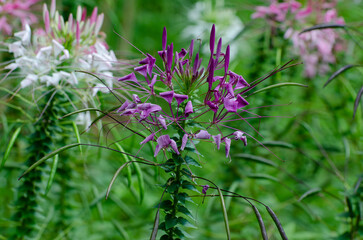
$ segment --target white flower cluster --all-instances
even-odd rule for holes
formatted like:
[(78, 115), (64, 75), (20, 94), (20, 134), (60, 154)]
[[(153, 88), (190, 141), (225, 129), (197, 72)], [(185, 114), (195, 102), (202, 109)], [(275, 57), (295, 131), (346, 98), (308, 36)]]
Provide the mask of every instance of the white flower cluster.
[[(21, 88), (25, 88), (31, 85), (38, 84), (48, 86), (63, 86), (68, 84), (74, 87), (78, 85), (81, 81), (86, 84), (87, 88), (92, 88), (92, 95), (95, 96), (99, 90), (105, 93), (109, 92), (108, 88), (112, 88), (112, 69), (114, 64), (117, 60), (113, 51), (108, 51), (103, 42), (98, 41), (92, 46), (76, 46), (69, 50), (59, 41), (53, 39), (46, 33), (39, 31), (32, 35), (30, 27), (26, 25), (25, 30), (14, 34), (19, 40), (8, 44), (9, 52), (14, 54), (15, 62), (10, 64), (6, 68), (12, 70), (18, 69), (25, 77), (21, 82)], [(99, 74), (105, 77), (106, 86), (101, 83), (96, 79), (88, 76), (83, 73), (75, 71), (80, 70)]]

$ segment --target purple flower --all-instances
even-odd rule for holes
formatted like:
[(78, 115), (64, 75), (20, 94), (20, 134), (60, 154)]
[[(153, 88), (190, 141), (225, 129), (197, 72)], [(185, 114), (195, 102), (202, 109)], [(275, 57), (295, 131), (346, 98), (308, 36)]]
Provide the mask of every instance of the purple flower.
[(158, 118), (157, 116), (157, 118), (159, 122), (166, 131), (167, 127), (166, 122), (164, 117), (160, 115)]
[(158, 143), (155, 150), (154, 157), (156, 157), (160, 150), (166, 148), (170, 146), (174, 151), (175, 153), (179, 155), (180, 154), (177, 147), (176, 142), (172, 139), (170, 139), (169, 135), (162, 135), (157, 139), (157, 143)]
[(140, 103), (141, 101), (137, 94), (133, 94), (132, 97), (133, 97), (133, 101), (136, 103)]
[(244, 133), (240, 131), (235, 131), (232, 135), (236, 136), (233, 138), (236, 140), (241, 140), (244, 144), (244, 146), (247, 146), (247, 139), (245, 135), (244, 137)]
[(208, 185), (204, 185), (202, 191), (203, 194), (206, 194), (208, 189), (209, 189), (210, 186)]

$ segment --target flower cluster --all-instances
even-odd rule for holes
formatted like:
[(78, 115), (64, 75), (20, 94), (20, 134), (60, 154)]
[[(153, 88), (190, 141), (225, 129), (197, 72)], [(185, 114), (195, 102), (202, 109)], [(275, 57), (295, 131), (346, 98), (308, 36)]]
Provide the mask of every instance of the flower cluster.
[[(45, 4), (43, 9), (44, 29), (37, 29), (33, 34), (28, 24), (23, 31), (14, 33), (18, 40), (8, 45), (9, 51), (15, 55), (15, 62), (10, 64), (6, 68), (12, 70), (18, 69), (25, 77), (21, 82), (21, 88), (25, 88), (29, 86), (38, 84), (48, 86), (77, 86), (80, 88), (93, 88), (93, 96), (97, 91), (108, 92), (108, 88), (112, 88), (112, 76), (113, 64), (117, 61), (113, 51), (109, 51), (100, 31), (103, 21), (103, 14), (97, 15), (97, 7), (93, 11), (91, 17), (87, 18), (86, 9), (82, 9), (79, 5), (76, 19), (71, 14), (66, 22), (55, 9), (55, 0), (53, 0), (49, 11)], [(95, 72), (106, 77), (105, 81), (107, 86), (88, 77), (83, 73), (76, 72), (75, 70), (81, 70), (91, 72)]]
[[(220, 38), (215, 48), (215, 26), (213, 25), (210, 36), (210, 55), (207, 68), (203, 68), (200, 53), (194, 50), (194, 40), (192, 40), (188, 50), (183, 48), (178, 52), (174, 52), (173, 42), (167, 46), (167, 33), (165, 27), (162, 36), (162, 50), (158, 52), (163, 64), (163, 69), (156, 64), (156, 58), (149, 54), (144, 54), (145, 58), (140, 61), (139, 66), (135, 66), (134, 72), (120, 78), (119, 80), (130, 97), (124, 101), (117, 111), (119, 115), (125, 118), (124, 123), (136, 122), (142, 125), (150, 133), (140, 144), (144, 144), (150, 141), (156, 141), (157, 145), (154, 153), (155, 157), (163, 149), (171, 148), (175, 154), (179, 154), (186, 149), (195, 148), (196, 141), (205, 141), (214, 142), (219, 150), (221, 143), (225, 144), (225, 153), (228, 158), (232, 140), (241, 141), (246, 147), (248, 134), (241, 130), (223, 125), (223, 123), (238, 120), (244, 120), (240, 113), (247, 111), (243, 108), (249, 104), (243, 95), (254, 87), (249, 85), (242, 76), (229, 70), (230, 46), (227, 46), (226, 51), (222, 53), (222, 40)], [(208, 118), (210, 122), (196, 121), (201, 118)]]
[(256, 8), (256, 12), (252, 16), (252, 18), (266, 18), (271, 26), (279, 28), (285, 32), (284, 38), (292, 40), (295, 52), (299, 54), (304, 63), (305, 69), (305, 76), (311, 78), (317, 75), (326, 73), (329, 69), (329, 64), (336, 62), (335, 53), (344, 50), (344, 44), (342, 38), (332, 29), (328, 29), (306, 32), (302, 34), (299, 34), (304, 27), (325, 23), (344, 24), (344, 19), (337, 16), (337, 12), (334, 3), (330, 3), (322, 2), (316, 3), (309, 1), (308, 6), (303, 9), (300, 3), (293, 0), (280, 3), (274, 1), (269, 7), (260, 6)]
[(20, 29), (20, 24), (24, 29), (26, 25), (30, 25), (38, 21), (36, 15), (32, 14), (30, 8), (36, 3), (41, 0), (0, 0), (0, 33), (6, 35), (11, 36), (13, 32), (13, 28)]

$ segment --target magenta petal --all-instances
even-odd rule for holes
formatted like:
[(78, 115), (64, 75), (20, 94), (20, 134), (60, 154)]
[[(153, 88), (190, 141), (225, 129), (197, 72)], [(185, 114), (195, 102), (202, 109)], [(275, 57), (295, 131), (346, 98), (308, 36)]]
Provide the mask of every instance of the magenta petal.
[(159, 122), (165, 130), (166, 128), (167, 130), (167, 127), (165, 119), (163, 116), (161, 116), (157, 117), (157, 118)]
[(147, 65), (141, 65), (143, 66), (136, 67), (133, 69), (143, 75), (145, 77), (147, 77)]
[(230, 55), (230, 46), (228, 45), (226, 50), (225, 57), (224, 67), (225, 69), (225, 74), (227, 74), (228, 69), (229, 65)]
[(167, 91), (169, 92), (164, 92), (160, 93), (160, 96), (166, 100), (170, 105), (172, 101), (174, 96), (174, 91)]
[(225, 146), (226, 156), (227, 158), (229, 156), (231, 141), (231, 139), (227, 138), (226, 137), (223, 141), (225, 142)]
[(207, 104), (210, 108), (212, 111), (216, 113), (218, 110), (218, 106), (210, 101), (208, 101)]
[(239, 140), (243, 137), (244, 133), (241, 131), (235, 131), (232, 135), (236, 136), (234, 138), (235, 140)]
[(136, 77), (134, 73), (131, 73), (127, 75), (118, 79), (118, 81), (132, 81), (137, 83), (138, 82)]
[(216, 58), (216, 62), (218, 62), (219, 56), (220, 58), (222, 43), (222, 38), (220, 38), (217, 45)]
[(188, 99), (188, 96), (187, 95), (175, 94), (174, 95), (174, 96), (179, 106), (180, 104), (181, 103), (187, 99)]
[(182, 48), (180, 53), (178, 53), (178, 56), (181, 61), (186, 55), (187, 53), (187, 50), (183, 48)]
[(141, 101), (138, 96), (139, 95), (133, 94), (132, 97), (133, 97), (133, 101), (136, 103), (140, 103)]
[(209, 189), (209, 185), (204, 185), (202, 191), (203, 194), (206, 194), (208, 189)]
[(128, 107), (129, 103), (129, 102), (130, 101), (126, 100), (117, 111), (118, 113), (124, 110)]
[(167, 48), (167, 68), (166, 70), (170, 72), (171, 70), (173, 58), (173, 43), (171, 43)]
[(158, 143), (155, 149), (154, 157), (156, 157), (160, 150), (161, 150), (161, 147)]
[(219, 135), (213, 135), (212, 137), (214, 141), (217, 146), (218, 151), (220, 148), (221, 138), (221, 134), (217, 134)]
[(247, 147), (247, 138), (248, 137), (244, 136), (240, 139), (243, 141), (245, 147), (246, 145)]
[(188, 139), (188, 134), (184, 134), (183, 139), (182, 137), (182, 141), (181, 148), (179, 149), (184, 150), (185, 147), (187, 143)]
[(212, 134), (207, 133), (209, 132), (205, 130), (200, 130), (195, 136), (196, 139), (210, 139), (211, 135)]
[(163, 50), (166, 50), (167, 40), (167, 31), (165, 25), (163, 29), (162, 40), (162, 46)]
[(144, 144), (150, 141), (154, 140), (155, 133), (152, 133), (152, 134), (148, 136), (141, 142), (140, 143), (140, 144)]
[(215, 38), (215, 25), (214, 23), (211, 30), (210, 39), (210, 48), (211, 56), (212, 56), (214, 52)]
[(170, 139), (170, 145), (171, 147), (175, 152), (176, 153), (179, 155), (180, 154), (178, 150), (176, 142), (174, 140)]
[(192, 39), (191, 42), (189, 49), (189, 56), (191, 59), (193, 55), (194, 45), (194, 39)]
[(188, 101), (187, 105), (186, 103), (185, 112), (185, 116), (188, 117), (192, 112), (193, 114), (193, 109), (192, 102), (190, 101)]
[(170, 145), (171, 140), (169, 136), (170, 135), (164, 135), (160, 136), (157, 140), (158, 146), (159, 144), (161, 148), (162, 148), (166, 147)]
[(235, 98), (229, 99), (230, 98), (225, 98), (224, 101), (224, 105), (225, 109), (229, 112), (236, 112), (237, 110), (237, 102)]
[(239, 109), (248, 105), (249, 104), (242, 96), (238, 95), (237, 98), (237, 108)]

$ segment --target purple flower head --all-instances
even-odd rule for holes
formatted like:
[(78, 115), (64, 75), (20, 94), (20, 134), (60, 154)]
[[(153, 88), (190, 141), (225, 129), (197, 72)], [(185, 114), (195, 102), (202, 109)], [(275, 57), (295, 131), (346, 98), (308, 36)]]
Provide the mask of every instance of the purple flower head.
[(155, 150), (154, 157), (156, 157), (160, 150), (164, 148), (166, 148), (170, 146), (174, 151), (175, 153), (179, 155), (180, 154), (177, 147), (176, 142), (172, 139), (170, 139), (169, 135), (162, 135), (157, 139), (157, 143), (158, 143)]
[(212, 134), (207, 133), (209, 132), (205, 130), (200, 130), (195, 136), (196, 139), (210, 139), (211, 135)]
[(202, 191), (203, 194), (206, 194), (208, 189), (209, 189), (209, 185), (204, 185)]
[(164, 92), (160, 93), (160, 96), (166, 100), (170, 105), (172, 101), (174, 96), (174, 91), (167, 91), (169, 92)]

